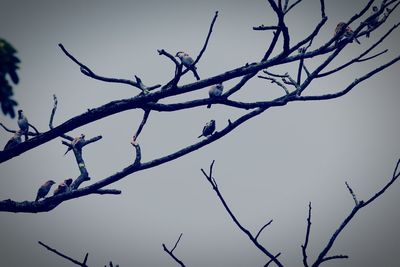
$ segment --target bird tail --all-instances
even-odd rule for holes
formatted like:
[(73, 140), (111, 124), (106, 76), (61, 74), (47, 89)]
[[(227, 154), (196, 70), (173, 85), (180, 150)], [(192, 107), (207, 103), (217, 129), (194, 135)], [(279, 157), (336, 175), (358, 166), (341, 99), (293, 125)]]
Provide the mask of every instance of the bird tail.
[(197, 137), (200, 138), (204, 135), (202, 133), (200, 136)]
[(65, 151), (64, 156), (72, 149), (68, 148), (66, 152)]
[(39, 199), (39, 196), (38, 194), (35, 200), (36, 203)]
[(357, 43), (360, 44), (361, 44), (359, 40), (355, 37), (356, 38), (354, 38)]
[(197, 80), (200, 80), (200, 78), (196, 70), (196, 67), (194, 66), (193, 65), (191, 69), (194, 75)]

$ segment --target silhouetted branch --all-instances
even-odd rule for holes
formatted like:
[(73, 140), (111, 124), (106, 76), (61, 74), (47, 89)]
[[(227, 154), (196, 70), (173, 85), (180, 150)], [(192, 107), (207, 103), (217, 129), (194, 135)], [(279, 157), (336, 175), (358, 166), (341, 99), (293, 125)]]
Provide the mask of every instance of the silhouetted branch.
[[(273, 259), (270, 259), (264, 266), (264, 267), (268, 267), (273, 261)], [(277, 258), (282, 254), (280, 252), (276, 254), (275, 257), (276, 258)]]
[(272, 30), (276, 30), (280, 28), (277, 26), (271, 26), (259, 25), (261, 26), (257, 26), (253, 27), (253, 30), (259, 31)]
[(318, 267), (322, 262), (333, 259), (341, 259), (346, 258), (349, 256), (342, 255), (330, 256), (326, 256), (329, 251), (333, 245), (336, 239), (342, 231), (353, 218), (357, 213), (357, 212), (371, 203), (384, 193), (398, 178), (400, 176), (400, 172), (398, 171), (400, 163), (400, 158), (396, 164), (392, 177), (386, 185), (373, 196), (366, 201), (357, 201), (358, 204), (355, 205), (350, 213), (344, 220), (338, 228), (333, 234), (326, 245), (320, 253), (317, 258), (312, 267)]
[(293, 8), (303, 0), (298, 0), (295, 2), (286, 9), (285, 7), (284, 11), (284, 14), (286, 14)]
[(257, 234), (256, 233), (255, 239), (258, 239), (259, 236), (263, 230), (273, 222), (272, 218), (268, 223), (267, 223), (261, 228), (260, 229)]
[(272, 84), (273, 83), (274, 83), (281, 87), (285, 92), (288, 95), (290, 92), (289, 91), (284, 84), (280, 83), (277, 79), (270, 77), (262, 76), (260, 75), (256, 77), (258, 77), (264, 79), (270, 80)]
[(40, 241), (38, 241), (39, 244), (44, 247), (48, 250), (63, 258), (68, 260), (76, 265), (83, 267), (88, 267), (88, 265), (86, 265), (87, 260), (88, 256), (88, 253), (86, 253), (85, 257), (83, 262), (79, 262), (79, 261), (72, 258), (66, 255), (47, 245)]
[(348, 189), (350, 194), (351, 194), (356, 206), (359, 204), (359, 201), (358, 201), (354, 192), (347, 182), (345, 182), (345, 184), (347, 188)]
[(57, 98), (55, 94), (53, 94), (53, 99), (54, 103), (50, 118), (49, 124), (49, 128), (51, 129), (55, 128), (53, 126), (53, 121), (55, 113), (57, 109), (58, 102)]
[(66, 50), (64, 46), (60, 43), (59, 46), (66, 56), (70, 58), (73, 62), (80, 66), (80, 69), (81, 73), (85, 75), (94, 79), (106, 82), (114, 83), (127, 84), (135, 87), (143, 91), (144, 92), (147, 90), (152, 90), (162, 86), (158, 84), (153, 86), (147, 87), (143, 87), (143, 83), (136, 81), (136, 82), (131, 80), (125, 79), (111, 78), (98, 75), (92, 71), (89, 67), (85, 65), (78, 60), (70, 53)]
[(138, 128), (134, 136), (133, 141), (137, 141), (136, 140), (141, 132), (143, 128), (146, 123), (151, 111), (150, 109), (146, 109), (145, 108), (144, 113), (141, 123)]
[(184, 263), (176, 257), (173, 253), (173, 252), (177, 246), (183, 234), (184, 233), (181, 233), (172, 250), (169, 250), (163, 242), (162, 246), (165, 252), (169, 254), (181, 267), (185, 267)]
[(114, 195), (118, 195), (122, 193), (121, 190), (113, 189), (99, 189), (95, 191), (94, 190), (94, 194), (107, 195), (105, 194)]
[(308, 211), (307, 224), (305, 240), (303, 245), (301, 245), (302, 250), (303, 262), (304, 267), (308, 267), (309, 266), (307, 260), (307, 248), (309, 240), (310, 233), (311, 227), (311, 212), (312, 208), (311, 206), (311, 202), (309, 202), (309, 207)]
[(252, 235), (250, 231), (243, 226), (242, 225), (238, 220), (229, 207), (226, 202), (222, 195), (214, 178), (212, 175), (214, 160), (210, 166), (209, 174), (207, 174), (202, 168), (201, 170), (203, 174), (211, 185), (213, 189), (216, 193), (219, 198), (225, 209), (228, 213), (233, 221), (243, 233), (247, 235), (254, 245), (268, 257), (278, 266), (283, 266), (281, 262), (277, 259), (277, 256), (275, 256), (264, 247), (257, 241), (257, 238)]
[(198, 63), (206, 49), (211, 35), (213, 30), (214, 25), (218, 16), (218, 11), (216, 11), (209, 28), (209, 30), (204, 44), (193, 64), (194, 65)]

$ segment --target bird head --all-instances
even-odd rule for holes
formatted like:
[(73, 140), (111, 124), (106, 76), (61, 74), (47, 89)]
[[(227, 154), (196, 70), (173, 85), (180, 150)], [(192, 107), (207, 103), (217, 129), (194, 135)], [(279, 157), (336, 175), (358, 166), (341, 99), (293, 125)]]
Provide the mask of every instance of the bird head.
[(219, 89), (222, 89), (223, 88), (223, 84), (221, 83), (217, 84), (216, 83), (216, 87)]
[(372, 9), (375, 13), (376, 12), (378, 11), (378, 7), (377, 6), (373, 6)]
[(55, 184), (55, 181), (52, 180), (48, 180), (46, 183), (47, 186), (51, 186), (51, 185)]
[(210, 122), (210, 125), (215, 125), (215, 120), (212, 119)]
[(18, 114), (20, 117), (23, 113), (23, 110), (21, 109), (19, 111), (18, 109)]
[(73, 179), (71, 178), (67, 178), (69, 179), (65, 179), (64, 182), (65, 185), (70, 186), (72, 183)]
[(85, 139), (85, 135), (83, 134), (81, 134), (80, 137), (81, 139)]
[(181, 58), (185, 53), (186, 52), (180, 51), (176, 53), (175, 57)]

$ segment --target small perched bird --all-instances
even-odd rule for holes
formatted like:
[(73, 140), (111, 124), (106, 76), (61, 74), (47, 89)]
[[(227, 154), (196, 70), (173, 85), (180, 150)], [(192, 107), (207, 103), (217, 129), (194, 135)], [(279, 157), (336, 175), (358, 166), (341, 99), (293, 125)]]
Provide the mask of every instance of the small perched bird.
[(68, 186), (68, 187), (72, 184), (73, 180), (72, 178), (67, 178), (69, 179), (66, 179), (62, 182)]
[(53, 184), (55, 184), (56, 183), (52, 180), (48, 180), (38, 189), (36, 198), (35, 202), (36, 202), (40, 199), (45, 197), (47, 195), (51, 188)]
[[(366, 33), (366, 37), (369, 38), (370, 36), (370, 31), (374, 29), (374, 28), (378, 26), (380, 18), (379, 19), (379, 15), (372, 18), (368, 19), (367, 20), (367, 26), (368, 32)], [(380, 9), (376, 6), (373, 6), (372, 9), (371, 16), (375, 15), (379, 10)]]
[(207, 137), (211, 135), (212, 135), (215, 130), (216, 126), (215, 120), (211, 120), (210, 122), (206, 123), (206, 124), (203, 129), (202, 134), (197, 138), (203, 137), (201, 136)]
[(359, 44), (361, 44), (354, 34), (353, 30), (348, 26), (345, 25), (347, 24), (343, 22), (339, 22), (336, 27), (334, 33), (334, 37), (336, 37), (336, 44), (344, 38), (353, 40), (353, 39)]
[(19, 130), (15, 132), (14, 136), (10, 138), (8, 142), (6, 144), (4, 148), (4, 150), (10, 149), (14, 147), (22, 142), (21, 137), (21, 131)]
[(178, 57), (181, 61), (184, 66), (188, 69), (192, 71), (194, 75), (197, 80), (200, 80), (200, 78), (198, 74), (196, 68), (197, 70), (196, 66), (193, 65), (194, 61), (192, 57), (190, 57), (187, 53), (180, 51), (176, 53), (175, 57)]
[(81, 144), (82, 140), (83, 142), (85, 138), (85, 136), (86, 135), (82, 134), (79, 136), (74, 138), (71, 143), (71, 147), (68, 147), (67, 151), (64, 154), (64, 156), (74, 147)]
[[(218, 84), (212, 85), (210, 89), (209, 90), (209, 97), (212, 98), (218, 97), (222, 95), (223, 89), (224, 87), (222, 83), (220, 83)], [(207, 108), (211, 108), (211, 104), (209, 104), (208, 103)]]
[(70, 190), (71, 190), (70, 186), (72, 183), (73, 179), (69, 178), (67, 179), (66, 179), (61, 183), (60, 183), (54, 191), (53, 194), (54, 196), (57, 195), (64, 193)]
[(23, 110), (18, 110), (18, 120), (17, 122), (22, 134), (24, 134), (25, 138), (25, 141), (28, 140), (28, 135), (29, 125), (27, 117), (24, 115)]

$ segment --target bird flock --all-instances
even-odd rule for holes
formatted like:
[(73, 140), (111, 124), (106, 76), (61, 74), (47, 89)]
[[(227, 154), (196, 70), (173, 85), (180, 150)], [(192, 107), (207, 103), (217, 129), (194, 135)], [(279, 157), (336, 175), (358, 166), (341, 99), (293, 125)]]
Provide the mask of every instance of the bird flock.
[[(5, 145), (4, 150), (12, 149), (13, 148), (22, 142), (22, 136), (24, 136), (24, 142), (28, 140), (30, 125), (27, 118), (23, 112), (23, 110), (18, 110), (18, 118), (17, 123), (19, 128)], [(351, 43), (354, 39), (359, 44), (361, 44), (355, 35), (353, 29), (344, 22), (339, 22), (334, 30), (335, 45), (337, 45), (344, 40), (350, 40)], [(181, 61), (181, 64), (191, 71), (196, 79), (200, 81), (200, 77), (195, 66), (195, 62), (191, 56), (185, 52), (178, 51), (175, 56)], [(370, 18), (366, 20), (368, 30), (365, 37), (370, 38), (370, 32), (378, 26), (381, 20), (379, 15), (374, 16), (379, 10), (378, 6), (373, 6)], [(36, 202), (43, 198), (45, 198), (50, 191), (52, 187), (56, 182), (52, 180), (48, 180), (42, 185), (38, 189), (35, 201)], [(72, 190), (71, 185), (74, 180), (70, 178), (61, 182), (53, 192), (53, 197)], [(202, 132), (198, 137), (199, 138), (203, 137), (208, 138), (216, 131), (216, 121), (212, 119), (204, 125)], [(224, 87), (222, 83), (218, 83), (210, 86), (208, 93), (210, 99), (217, 99), (222, 96)], [(81, 135), (73, 139), (71, 143), (64, 155), (66, 154), (75, 147), (81, 146), (85, 140), (85, 135), (81, 133)], [(386, 18), (390, 10), (387, 9), (383, 16)], [(206, 106), (211, 109), (211, 103)]]

